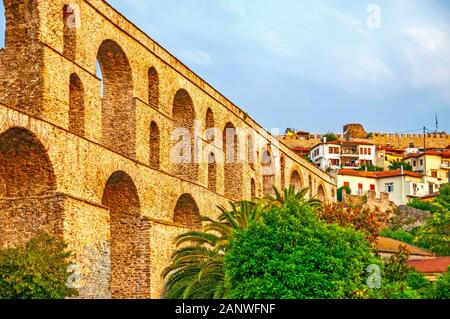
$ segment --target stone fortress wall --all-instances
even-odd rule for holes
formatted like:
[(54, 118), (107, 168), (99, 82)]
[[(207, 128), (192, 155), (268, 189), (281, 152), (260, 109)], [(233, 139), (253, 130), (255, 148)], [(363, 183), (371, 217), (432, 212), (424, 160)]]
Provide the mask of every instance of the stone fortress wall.
[[(104, 1), (97, 0), (4, 0), (6, 23), (6, 45), (0, 52), (0, 227), (0, 247), (16, 245), (24, 242), (40, 230), (64, 237), (73, 253), (77, 276), (74, 280), (82, 298), (156, 298), (162, 297), (163, 283), (161, 275), (175, 249), (173, 242), (174, 237), (187, 230), (201, 227), (200, 215), (217, 216), (216, 204), (225, 206), (232, 200), (247, 199), (270, 192), (273, 186), (282, 188), (290, 184), (300, 187), (310, 187), (310, 194), (326, 201), (334, 201), (336, 192), (334, 179), (299, 157), (213, 88)], [(190, 138), (187, 146), (192, 150), (186, 162), (172, 163), (173, 134), (175, 128), (184, 128)], [(203, 133), (210, 128), (217, 128), (221, 132), (236, 128), (241, 134), (211, 139)], [(102, 78), (97, 74), (97, 62), (100, 66)], [(225, 161), (231, 156), (234, 161)]]

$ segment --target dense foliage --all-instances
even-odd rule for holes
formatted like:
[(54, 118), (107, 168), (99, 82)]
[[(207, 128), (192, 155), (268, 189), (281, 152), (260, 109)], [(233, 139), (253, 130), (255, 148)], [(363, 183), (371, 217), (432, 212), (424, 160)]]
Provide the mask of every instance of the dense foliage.
[(356, 298), (365, 285), (365, 273), (367, 266), (379, 262), (373, 257), (368, 243), (363, 234), (350, 228), (344, 228), (334, 224), (327, 224), (320, 221), (308, 205), (303, 204), (274, 208), (262, 214), (262, 222), (251, 225), (247, 230), (239, 232), (231, 245), (225, 258), (226, 280), (226, 285), (229, 291), (228, 297), (235, 298), (258, 298), (265, 299), (280, 298), (284, 299), (289, 298), (301, 299), (310, 298)]
[(359, 169), (356, 170), (360, 171), (377, 172), (385, 171), (383, 167), (379, 167), (372, 164), (362, 164)]
[(340, 203), (342, 200), (342, 198), (343, 190), (347, 191), (346, 192), (346, 194), (351, 194), (351, 188), (348, 186), (343, 186), (339, 188), (338, 187), (337, 194), (337, 199)]
[(73, 297), (77, 295), (76, 290), (67, 287), (67, 277), (72, 274), (67, 272), (70, 254), (67, 250), (67, 245), (62, 241), (52, 237), (47, 234), (42, 233), (28, 241), (23, 247), (11, 248), (0, 250), (0, 299), (62, 299), (66, 297)]
[(166, 277), (166, 288), (165, 286), (166, 297), (170, 299), (216, 299), (225, 297), (223, 259), (228, 249), (230, 242), (234, 237), (236, 231), (246, 229), (250, 224), (259, 219), (260, 213), (260, 206), (252, 202), (242, 201), (238, 205), (232, 204), (230, 211), (220, 207), (221, 213), (218, 221), (213, 220), (206, 217), (202, 218), (207, 224), (203, 230), (187, 232), (177, 237), (176, 245), (180, 248), (174, 253), (171, 264), (164, 272), (164, 277)]
[(411, 164), (408, 163), (403, 161), (395, 161), (389, 166), (389, 170), (398, 170), (403, 168), (406, 171), (411, 171), (413, 170)]
[(450, 299), (450, 266), (446, 274), (444, 274), (438, 278), (438, 279), (432, 286), (425, 294), (425, 298), (426, 297), (430, 299)]
[(323, 136), (326, 137), (327, 142), (337, 141), (338, 139), (337, 135), (334, 133), (330, 131)]
[(369, 241), (370, 243), (374, 243), (379, 235), (379, 231), (388, 222), (388, 215), (378, 209), (373, 209), (357, 207), (346, 207), (342, 204), (332, 204), (330, 205), (324, 205), (323, 209), (318, 213), (318, 217), (325, 222), (332, 224), (336, 224), (343, 227), (351, 227), (363, 233)]
[(427, 248), (439, 255), (450, 256), (450, 184), (446, 184), (441, 187), (439, 195), (431, 202), (426, 202), (415, 199), (411, 201), (408, 205), (413, 208), (430, 211), (432, 215), (427, 221), (425, 225), (415, 232), (414, 244)]

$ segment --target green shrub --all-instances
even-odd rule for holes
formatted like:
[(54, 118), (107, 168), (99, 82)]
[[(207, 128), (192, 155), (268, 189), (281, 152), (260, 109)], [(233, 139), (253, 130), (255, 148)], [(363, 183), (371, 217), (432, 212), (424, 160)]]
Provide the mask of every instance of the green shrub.
[(444, 256), (450, 256), (450, 211), (443, 209), (441, 209), (436, 212), (428, 219), (426, 223), (421, 229), (418, 235), (416, 242), (418, 246), (427, 248), (439, 255)]
[(397, 240), (413, 245), (416, 237), (411, 233), (400, 229), (398, 230), (394, 230), (390, 228), (385, 228), (380, 231), (380, 236)]
[(297, 205), (288, 207), (274, 208), (263, 214), (262, 222), (251, 226), (246, 230), (238, 233), (225, 257), (226, 283), (229, 293), (228, 297), (240, 299), (271, 299), (275, 298), (286, 299), (300, 299), (323, 298), (329, 299), (348, 298), (356, 298), (359, 291), (364, 290), (366, 279), (366, 268), (371, 264), (377, 264), (378, 260), (372, 255), (368, 243), (363, 234), (350, 228), (343, 228), (333, 224), (327, 224), (318, 220), (311, 208), (306, 205)]
[(339, 202), (342, 201), (342, 194), (344, 189), (345, 189), (347, 194), (351, 194), (351, 188), (348, 186), (344, 186), (340, 187), (337, 191), (337, 199)]
[(432, 287), (430, 288), (426, 297), (432, 299), (450, 299), (450, 266), (446, 274), (444, 274), (439, 277), (437, 281), (433, 283)]
[(407, 163), (403, 161), (395, 161), (390, 165), (389, 170), (398, 170), (402, 168), (407, 171), (411, 171), (413, 170), (411, 164)]
[(70, 254), (66, 251), (67, 245), (60, 240), (52, 237), (47, 234), (42, 233), (28, 241), (23, 247), (11, 248), (0, 250), (0, 299), (60, 299), (77, 296), (77, 291), (66, 286), (67, 279), (70, 274), (67, 270), (70, 264), (69, 260)]

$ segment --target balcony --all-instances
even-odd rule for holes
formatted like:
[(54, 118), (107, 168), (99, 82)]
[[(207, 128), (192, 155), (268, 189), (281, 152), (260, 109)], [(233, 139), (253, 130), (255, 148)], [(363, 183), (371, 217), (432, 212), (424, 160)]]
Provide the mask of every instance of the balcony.
[(440, 167), (444, 169), (450, 169), (450, 162), (443, 162)]
[(344, 156), (359, 156), (359, 152), (358, 150), (346, 149), (342, 149), (341, 151), (341, 155)]

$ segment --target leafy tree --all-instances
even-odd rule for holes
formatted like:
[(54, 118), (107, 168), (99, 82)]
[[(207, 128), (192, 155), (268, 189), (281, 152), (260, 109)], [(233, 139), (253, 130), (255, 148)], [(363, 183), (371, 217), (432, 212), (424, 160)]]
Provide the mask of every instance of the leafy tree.
[(222, 213), (217, 221), (203, 216), (203, 221), (208, 223), (202, 231), (193, 231), (182, 234), (176, 238), (176, 243), (179, 248), (173, 255), (171, 265), (165, 269), (163, 276), (166, 278), (165, 293), (167, 298), (172, 299), (216, 299), (223, 298), (226, 292), (224, 285), (224, 273), (223, 260), (229, 245), (234, 237), (236, 231), (245, 229), (260, 218), (261, 206), (251, 202), (243, 201), (236, 204), (231, 204), (231, 210), (220, 208)]
[(337, 191), (337, 199), (340, 203), (342, 200), (342, 195), (344, 189), (348, 195), (351, 194), (351, 188), (348, 186), (344, 186), (340, 187)]
[(394, 230), (390, 228), (385, 228), (380, 231), (380, 236), (393, 239), (398, 240), (402, 242), (414, 245), (415, 243), (416, 236), (414, 235), (410, 232), (405, 231), (401, 229)]
[(372, 164), (362, 164), (358, 170), (359, 171), (379, 172), (384, 171), (384, 168), (376, 166)]
[(290, 185), (282, 193), (274, 186), (274, 195), (267, 195), (262, 198), (263, 199), (255, 200), (259, 203), (266, 209), (269, 209), (275, 207), (281, 207), (289, 205), (299, 205), (306, 204), (310, 206), (315, 209), (320, 209), (322, 206), (322, 202), (319, 200), (314, 198), (310, 199), (307, 199), (309, 188), (304, 188), (297, 190), (294, 186)]
[(417, 242), (419, 246), (427, 248), (437, 254), (445, 256), (450, 256), (450, 211), (445, 209), (441, 208), (430, 217), (422, 228), (418, 235)]
[(447, 272), (439, 277), (437, 281), (433, 283), (431, 287), (427, 292), (426, 297), (430, 299), (450, 299), (450, 267), (449, 267)]
[(22, 247), (4, 249), (0, 251), (0, 299), (60, 299), (77, 296), (77, 291), (67, 287), (66, 283), (69, 275), (72, 275), (67, 270), (70, 263), (69, 258), (71, 255), (67, 250), (67, 246), (64, 242), (45, 233), (41, 233), (30, 240)]
[(327, 142), (337, 141), (338, 139), (337, 135), (330, 131), (323, 136), (326, 137)]
[(411, 171), (413, 170), (411, 164), (408, 163), (403, 161), (393, 161), (389, 167), (389, 170), (397, 170), (402, 168), (407, 171)]
[(342, 204), (333, 204), (329, 205), (325, 205), (318, 213), (318, 217), (323, 221), (336, 224), (343, 227), (351, 227), (363, 233), (369, 241), (370, 243), (374, 244), (379, 234), (380, 230), (387, 224), (388, 218), (387, 214), (378, 208), (373, 209), (358, 207), (346, 207)]
[(249, 228), (238, 232), (225, 257), (227, 297), (242, 299), (256, 298), (267, 299), (279, 298), (283, 299), (338, 298), (357, 298), (359, 291), (363, 289), (366, 280), (365, 272), (368, 265), (378, 262), (372, 254), (368, 242), (361, 233), (349, 228), (343, 228), (336, 225), (323, 223), (316, 216), (313, 209), (306, 204), (281, 206), (275, 207), (263, 213), (261, 222), (252, 224)]
[(429, 281), (422, 275), (407, 265), (407, 261), (410, 255), (408, 249), (404, 246), (400, 246), (399, 252), (393, 255), (383, 264), (382, 271), (382, 284), (380, 289), (367, 290), (367, 297), (375, 299), (421, 299), (431, 285)]

